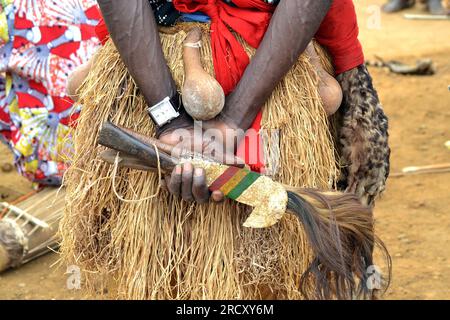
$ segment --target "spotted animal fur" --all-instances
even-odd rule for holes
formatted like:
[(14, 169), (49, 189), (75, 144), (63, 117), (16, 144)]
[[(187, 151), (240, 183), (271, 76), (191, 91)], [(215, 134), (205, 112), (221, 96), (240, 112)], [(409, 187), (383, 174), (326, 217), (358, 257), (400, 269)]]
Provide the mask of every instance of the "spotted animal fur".
[(356, 193), (365, 204), (372, 206), (378, 195), (384, 191), (387, 178), (389, 174), (390, 162), (390, 149), (388, 143), (388, 120), (380, 103), (378, 95), (372, 84), (372, 79), (366, 67), (362, 65), (338, 76), (337, 78), (343, 90), (343, 101), (339, 110), (338, 141), (337, 141), (342, 169), (338, 184), (339, 189)]

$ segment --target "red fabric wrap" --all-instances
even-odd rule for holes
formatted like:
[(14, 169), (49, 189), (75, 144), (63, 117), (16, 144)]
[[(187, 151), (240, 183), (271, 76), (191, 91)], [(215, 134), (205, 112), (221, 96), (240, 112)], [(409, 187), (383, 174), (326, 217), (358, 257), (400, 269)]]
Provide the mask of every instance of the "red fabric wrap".
[(96, 34), (103, 46), (105, 44), (109, 37), (109, 33), (107, 29), (107, 27), (102, 17), (95, 29)]
[[(269, 23), (275, 7), (260, 0), (232, 0), (237, 7), (233, 7), (220, 0), (173, 0), (176, 9), (182, 12), (191, 13), (200, 11), (208, 15), (211, 20), (211, 43), (215, 76), (226, 94), (230, 93), (236, 86), (250, 61), (248, 56), (244, 49), (231, 32), (230, 28), (241, 36), (250, 46), (257, 48), (262, 40)], [(244, 160), (255, 171), (260, 171), (264, 166), (261, 138), (256, 135), (260, 131), (261, 111), (256, 118), (253, 125), (254, 132), (249, 131), (238, 148), (236, 155)]]
[(260, 0), (233, 0), (233, 2), (238, 8), (230, 6), (221, 0), (173, 0), (174, 8), (185, 13), (203, 12), (211, 18), (211, 43), (214, 67), (216, 78), (223, 88), (225, 94), (230, 93), (236, 86), (249, 62), (249, 58), (244, 49), (228, 28), (230, 28), (239, 34), (252, 47), (257, 48), (262, 39), (270, 21), (273, 6), (267, 4)]

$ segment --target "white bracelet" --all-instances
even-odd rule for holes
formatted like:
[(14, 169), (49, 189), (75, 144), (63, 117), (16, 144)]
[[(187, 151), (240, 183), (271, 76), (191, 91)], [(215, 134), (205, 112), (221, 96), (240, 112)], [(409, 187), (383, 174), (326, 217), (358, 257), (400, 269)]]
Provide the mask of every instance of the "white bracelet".
[(199, 41), (192, 43), (183, 43), (183, 46), (193, 48), (201, 48), (202, 46), (202, 42), (200, 39)]

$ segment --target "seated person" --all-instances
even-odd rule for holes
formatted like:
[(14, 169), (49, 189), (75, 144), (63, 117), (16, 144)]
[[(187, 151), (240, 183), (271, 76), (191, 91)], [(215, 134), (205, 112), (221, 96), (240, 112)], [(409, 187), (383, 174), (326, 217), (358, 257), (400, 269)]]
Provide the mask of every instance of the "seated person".
[[(383, 6), (383, 11), (388, 13), (397, 12), (411, 7), (415, 5), (416, 0), (388, 0), (390, 1)], [(444, 11), (441, 0), (420, 0), (425, 3), (426, 3), (427, 7), (427, 8), (431, 14), (444, 14)]]

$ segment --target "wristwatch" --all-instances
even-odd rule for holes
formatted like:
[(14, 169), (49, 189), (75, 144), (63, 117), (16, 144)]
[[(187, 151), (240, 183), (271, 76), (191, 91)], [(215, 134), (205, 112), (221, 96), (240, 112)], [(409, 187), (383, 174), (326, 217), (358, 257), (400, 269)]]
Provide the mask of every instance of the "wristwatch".
[(161, 101), (151, 107), (148, 108), (147, 111), (157, 127), (161, 127), (166, 124), (179, 117), (180, 115), (179, 110), (180, 112), (180, 97), (177, 92), (172, 98), (166, 97)]

